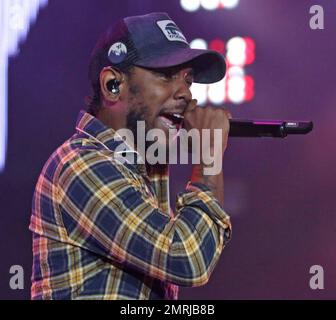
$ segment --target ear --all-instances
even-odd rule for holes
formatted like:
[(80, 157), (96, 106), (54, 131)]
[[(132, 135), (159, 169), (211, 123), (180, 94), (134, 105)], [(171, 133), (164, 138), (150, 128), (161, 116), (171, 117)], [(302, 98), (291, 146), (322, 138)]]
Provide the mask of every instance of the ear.
[[(110, 102), (114, 103), (118, 101), (120, 97), (120, 91), (119, 93), (113, 93), (109, 90), (108, 85), (108, 83), (112, 80), (114, 80), (121, 84), (123, 81), (123, 77), (121, 72), (118, 70), (114, 68), (110, 67), (106, 67), (104, 68), (103, 68), (100, 74), (100, 82), (101, 94), (104, 99)], [(121, 92), (121, 85), (120, 86), (120, 90)]]

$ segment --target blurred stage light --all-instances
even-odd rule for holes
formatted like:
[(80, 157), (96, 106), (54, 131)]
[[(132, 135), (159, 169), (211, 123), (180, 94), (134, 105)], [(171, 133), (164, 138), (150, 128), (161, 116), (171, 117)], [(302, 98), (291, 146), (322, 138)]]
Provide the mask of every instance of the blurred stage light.
[(243, 38), (239, 37), (235, 37), (235, 38), (230, 39), (227, 44), (227, 56), (228, 62), (232, 65), (238, 65), (242, 66), (245, 64), (246, 58), (246, 44)]
[(220, 0), (201, 0), (201, 4), (204, 9), (209, 10), (215, 10), (219, 7), (220, 3)]
[(248, 64), (250, 64), (254, 62), (255, 58), (255, 43), (253, 39), (246, 37), (245, 36), (244, 40), (246, 44), (246, 59), (245, 63)]
[(191, 48), (196, 49), (208, 49), (208, 46), (206, 41), (202, 39), (193, 39), (195, 40), (191, 41), (190, 46)]
[(191, 91), (192, 91), (193, 99), (197, 99), (198, 103), (198, 105), (202, 105), (201, 106), (205, 105), (208, 99), (208, 86), (203, 84), (193, 83)]
[(1, 23), (0, 34), (0, 78), (5, 80), (0, 81), (0, 172), (4, 169), (6, 160), (7, 142), (7, 125), (8, 81), (8, 61), (9, 57), (18, 54), (19, 50), (19, 44), (26, 39), (30, 25), (35, 21), (39, 9), (47, 4), (48, 0), (0, 0), (0, 19)]
[(225, 47), (225, 42), (220, 39), (215, 39), (209, 42), (209, 46), (204, 39), (196, 39), (191, 42), (193, 48), (200, 48), (205, 49), (209, 48), (225, 55), (226, 52), (227, 68), (226, 77), (220, 82), (208, 85), (202, 84), (194, 84), (191, 89), (194, 98), (198, 100), (199, 105), (206, 105), (207, 103), (218, 106), (228, 102), (236, 104), (240, 104), (247, 101), (251, 101), (254, 97), (254, 80), (251, 76), (247, 75), (244, 68), (248, 65), (253, 63), (255, 59), (255, 44), (254, 40), (250, 38), (236, 37), (229, 39)]
[(233, 9), (237, 7), (239, 3), (239, 0), (221, 0), (221, 4), (224, 8), (229, 9)]
[(181, 0), (180, 2), (181, 6), (185, 11), (190, 12), (194, 12), (200, 9), (201, 8), (211, 11), (221, 9), (227, 9), (231, 10), (237, 7), (239, 3), (240, 0)]
[(225, 55), (225, 45), (224, 41), (223, 41), (220, 39), (215, 39), (210, 42), (210, 49), (218, 52), (223, 55)]
[(235, 76), (228, 79), (228, 89), (227, 87), (228, 93), (228, 97), (231, 102), (237, 104), (239, 104), (243, 102), (245, 97), (245, 80), (243, 77)]
[(254, 97), (255, 92), (254, 87), (254, 81), (252, 77), (250, 76), (245, 76), (245, 101), (251, 101)]
[(181, 0), (181, 4), (182, 8), (186, 11), (191, 12), (197, 11), (200, 7), (201, 1), (199, 0)]
[(231, 78), (231, 77), (240, 76), (238, 77), (243, 77), (245, 76), (245, 72), (243, 68), (238, 66), (231, 66), (228, 68), (227, 75), (227, 76)]
[(208, 91), (208, 98), (209, 102), (215, 105), (222, 105), (225, 100), (226, 91), (225, 89), (226, 83), (225, 79), (224, 79), (219, 82), (213, 84), (209, 86)]

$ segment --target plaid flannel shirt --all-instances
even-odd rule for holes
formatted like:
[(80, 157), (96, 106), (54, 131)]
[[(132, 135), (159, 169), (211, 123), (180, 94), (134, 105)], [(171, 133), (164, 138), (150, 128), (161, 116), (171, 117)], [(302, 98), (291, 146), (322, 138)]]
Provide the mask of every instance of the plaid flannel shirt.
[(45, 165), (38, 180), (33, 199), (30, 229), (33, 233), (33, 265), (31, 295), (33, 299), (178, 299), (178, 286), (200, 286), (207, 282), (231, 233), (230, 220), (208, 188), (201, 184), (189, 183), (185, 191), (178, 195), (175, 214), (170, 210), (169, 201), (168, 167), (159, 167), (157, 171), (147, 175), (145, 165), (124, 163), (120, 161), (120, 153), (115, 150), (122, 142), (115, 138), (115, 131), (104, 126), (98, 119), (82, 111), (77, 122), (77, 132), (67, 141), (55, 151)]

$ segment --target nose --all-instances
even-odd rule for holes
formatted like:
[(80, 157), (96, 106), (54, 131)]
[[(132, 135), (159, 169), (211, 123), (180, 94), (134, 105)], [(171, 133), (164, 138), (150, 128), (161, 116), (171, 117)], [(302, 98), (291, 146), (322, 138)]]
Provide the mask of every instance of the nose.
[(180, 71), (182, 72), (179, 72), (176, 78), (175, 85), (175, 91), (174, 98), (178, 100), (185, 100), (186, 103), (189, 103), (192, 99), (192, 94), (190, 88), (190, 83), (188, 83), (186, 72)]

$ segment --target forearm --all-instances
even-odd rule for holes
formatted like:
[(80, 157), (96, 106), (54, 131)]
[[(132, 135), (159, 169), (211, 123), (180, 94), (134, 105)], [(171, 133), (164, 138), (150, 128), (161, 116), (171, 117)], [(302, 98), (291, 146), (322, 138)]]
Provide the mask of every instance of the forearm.
[(215, 175), (205, 175), (204, 172), (205, 165), (200, 164), (198, 165), (193, 165), (192, 170), (191, 178), (191, 182), (200, 183), (206, 185), (212, 192), (222, 207), (223, 209), (224, 203), (224, 183), (223, 170), (220, 171), (219, 174)]

